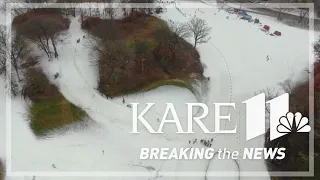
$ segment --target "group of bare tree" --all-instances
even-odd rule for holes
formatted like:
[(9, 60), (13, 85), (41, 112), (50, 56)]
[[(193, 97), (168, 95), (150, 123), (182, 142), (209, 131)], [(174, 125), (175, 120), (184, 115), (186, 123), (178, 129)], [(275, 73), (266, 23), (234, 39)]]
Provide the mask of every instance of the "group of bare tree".
[(314, 51), (316, 58), (320, 58), (320, 39), (318, 39), (314, 45)]
[[(109, 83), (112, 84), (119, 81), (122, 77), (127, 77), (128, 75), (129, 70), (133, 68), (135, 65), (135, 61), (133, 61), (135, 55), (134, 52), (123, 44), (116, 42), (105, 42), (107, 43), (103, 43), (103, 46), (101, 50), (99, 61), (99, 71), (103, 71), (102, 76), (99, 77), (102, 79), (107, 78)], [(103, 75), (107, 75), (106, 77)]]
[[(18, 31), (22, 36), (27, 38), (33, 42), (42, 50), (47, 54), (48, 58), (51, 58), (53, 54), (55, 58), (59, 58), (58, 57), (57, 45), (63, 42), (67, 37), (66, 25), (62, 22), (50, 17), (46, 18), (45, 19), (40, 16), (39, 17), (35, 16), (35, 17), (28, 19), (22, 26)], [(53, 52), (52, 52), (51, 48), (51, 44), (53, 48)]]
[(22, 65), (28, 62), (28, 60), (31, 60), (33, 56), (32, 51), (32, 50), (28, 45), (26, 41), (19, 35), (12, 36), (11, 44), (11, 48), (8, 47), (8, 34), (7, 34), (4, 26), (0, 26), (0, 74), (2, 73), (6, 74), (6, 58), (8, 54), (10, 58), (11, 65), (15, 72), (19, 81), (21, 81), (21, 79), (19, 71)]
[(190, 37), (193, 36), (194, 42), (194, 47), (195, 47), (199, 44), (205, 43), (209, 41), (210, 39), (209, 35), (212, 29), (212, 28), (208, 26), (205, 20), (195, 17), (193, 17), (188, 23), (170, 22), (169, 25), (173, 37), (171, 39), (173, 40), (169, 43), (174, 47), (178, 42), (180, 38), (181, 38), (185, 39)]

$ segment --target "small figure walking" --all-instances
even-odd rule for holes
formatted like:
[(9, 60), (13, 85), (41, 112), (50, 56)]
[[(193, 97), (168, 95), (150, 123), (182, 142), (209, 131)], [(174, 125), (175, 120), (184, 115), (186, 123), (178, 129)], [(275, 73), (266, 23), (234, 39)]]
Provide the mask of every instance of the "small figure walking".
[(54, 74), (54, 79), (57, 79), (59, 77), (59, 73), (58, 72)]
[(123, 105), (125, 103), (125, 99), (123, 97)]
[(266, 60), (269, 61), (269, 56), (267, 54)]

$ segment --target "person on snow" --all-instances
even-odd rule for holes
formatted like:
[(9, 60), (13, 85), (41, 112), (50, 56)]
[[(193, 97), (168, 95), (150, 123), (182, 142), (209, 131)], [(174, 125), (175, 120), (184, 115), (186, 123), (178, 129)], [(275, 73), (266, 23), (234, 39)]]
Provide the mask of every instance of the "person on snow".
[(125, 103), (125, 99), (123, 97), (123, 105)]
[(56, 167), (53, 163), (52, 166), (53, 168), (57, 168)]
[(59, 73), (58, 72), (54, 74), (54, 79), (57, 79), (59, 77)]
[(267, 54), (266, 60), (269, 61), (269, 56)]

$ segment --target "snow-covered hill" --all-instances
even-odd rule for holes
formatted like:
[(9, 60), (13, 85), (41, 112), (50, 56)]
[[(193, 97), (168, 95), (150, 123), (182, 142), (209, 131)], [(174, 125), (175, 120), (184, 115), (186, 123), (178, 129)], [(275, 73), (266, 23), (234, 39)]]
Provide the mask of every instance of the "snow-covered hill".
[[(104, 98), (94, 89), (97, 85), (97, 75), (95, 67), (90, 64), (91, 57), (83, 42), (77, 44), (76, 40), (84, 35), (77, 17), (72, 19), (70, 29), (70, 38), (66, 44), (59, 46), (60, 58), (49, 63), (45, 58), (41, 64), (47, 74), (68, 100), (84, 109), (93, 121), (89, 122), (88, 127), (80, 130), (71, 130), (64, 135), (57, 135), (45, 140), (37, 140), (30, 131), (26, 117), (26, 102), (22, 101), (20, 97), (12, 99), (12, 106), (4, 108), (6, 96), (2, 87), (0, 92), (0, 117), (5, 117), (5, 108), (11, 108), (11, 136), (12, 172), (23, 171), (29, 176), (23, 177), (10, 177), (6, 179), (32, 179), (33, 172), (60, 172), (64, 173), (85, 172), (117, 172), (128, 179), (187, 179), (183, 177), (171, 177), (166, 175), (167, 172), (205, 172), (209, 163), (208, 170), (213, 173), (217, 171), (260, 171), (264, 176), (268, 174), (264, 161), (238, 161), (239, 167), (233, 160), (186, 160), (182, 161), (172, 160), (139, 160), (140, 147), (181, 147), (202, 146), (198, 144), (190, 145), (187, 140), (194, 138), (202, 138), (206, 136), (200, 133), (188, 136), (176, 135), (172, 126), (165, 127), (165, 135), (152, 135), (146, 132), (136, 135), (130, 134), (132, 125), (131, 109), (122, 104), (122, 98), (112, 100)], [(270, 25), (272, 29), (281, 31), (284, 36), (276, 37), (267, 35), (261, 31), (259, 26), (238, 19), (236, 15), (229, 15), (225, 12), (209, 5), (205, 8), (198, 9), (195, 4), (194, 8), (168, 8), (166, 12), (160, 15), (162, 19), (182, 22), (186, 22), (194, 15), (204, 19), (212, 27), (211, 40), (207, 43), (198, 46), (202, 62), (206, 64), (205, 76), (210, 77), (210, 88), (207, 101), (209, 108), (213, 111), (213, 103), (220, 102), (237, 102), (237, 109), (231, 112), (232, 122), (224, 122), (221, 126), (231, 130), (236, 124), (241, 132), (235, 135), (213, 135), (205, 137), (213, 138), (213, 148), (227, 148), (231, 150), (241, 150), (245, 147), (263, 147), (264, 137), (259, 137), (248, 143), (245, 142), (245, 120), (244, 108), (240, 103), (254, 96), (256, 92), (268, 87), (276, 87), (279, 82), (291, 77), (295, 80), (302, 80), (306, 75), (303, 69), (309, 66), (309, 56), (311, 46), (308, 31), (294, 28), (273, 21), (263, 16), (259, 16), (262, 23)], [(182, 122), (187, 117), (186, 103), (198, 102), (188, 90), (170, 86), (165, 86), (143, 94), (129, 95), (126, 99), (126, 103), (143, 103), (152, 102), (156, 104), (152, 111), (146, 115), (146, 119), (155, 120), (151, 123), (155, 126), (159, 125), (157, 119), (162, 117), (165, 107), (165, 103), (174, 103)], [(0, 119), (0, 158), (5, 159), (5, 118)], [(208, 127), (213, 127), (214, 119), (212, 112), (204, 121)], [(61, 73), (61, 79), (53, 80), (52, 75), (57, 72)], [(36, 180), (51, 179), (58, 179), (58, 177), (43, 177), (37, 176)], [(150, 176), (138, 177), (133, 173), (150, 173)], [(240, 179), (271, 179), (268, 177), (248, 177)], [(79, 179), (79, 177), (59, 177), (59, 179)], [(1, 77), (0, 86), (4, 87), (4, 79)], [(218, 177), (209, 177), (206, 179), (222, 179)], [(204, 177), (189, 177), (193, 180)], [(90, 177), (90, 179), (104, 179), (97, 177)], [(238, 179), (237, 176), (229, 179)], [(267, 55), (271, 60), (266, 60)], [(182, 126), (187, 126), (185, 121)]]

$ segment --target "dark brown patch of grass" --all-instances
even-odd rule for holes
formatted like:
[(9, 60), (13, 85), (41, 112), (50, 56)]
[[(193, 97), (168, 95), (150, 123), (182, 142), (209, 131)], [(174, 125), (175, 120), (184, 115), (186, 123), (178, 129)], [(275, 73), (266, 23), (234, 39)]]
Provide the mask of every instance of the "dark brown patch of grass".
[(44, 136), (51, 131), (84, 119), (86, 114), (83, 110), (69, 102), (65, 99), (56, 86), (50, 83), (48, 79), (43, 72), (39, 69), (31, 68), (27, 70), (25, 75), (26, 79), (24, 90), (24, 96), (28, 97), (33, 103), (28, 110), (28, 116), (30, 120), (30, 127), (34, 134), (39, 137)]
[(4, 180), (5, 178), (5, 165), (0, 159), (0, 180)]
[[(120, 65), (108, 70), (108, 66), (103, 66), (109, 59), (104, 56), (99, 58), (99, 76), (100, 78), (98, 90), (107, 96), (118, 96), (143, 91), (147, 89), (159, 87), (159, 85), (174, 85), (179, 84), (178, 87), (187, 87), (185, 88), (191, 87), (190, 83), (194, 79), (189, 75), (194, 74), (201, 78), (203, 73), (203, 68), (201, 63), (199, 54), (193, 46), (181, 38), (174, 52), (164, 44), (160, 43), (157, 36), (158, 29), (163, 28), (169, 30), (169, 28), (165, 22), (157, 17), (149, 16), (137, 16), (136, 18), (120, 20), (104, 20), (96, 18), (88, 19), (86, 21), (82, 27), (92, 34), (97, 37), (103, 38), (107, 37), (110, 32), (106, 32), (106, 27), (110, 27), (111, 22), (117, 28), (116, 33), (112, 37), (114, 41), (121, 44), (134, 52), (134, 58), (128, 60), (133, 62), (134, 66), (125, 70)], [(116, 80), (111, 80), (110, 76), (111, 72), (115, 74)], [(184, 86), (179, 82), (175, 80), (184, 81)], [(164, 31), (164, 33), (170, 33), (170, 31)], [(173, 59), (174, 56), (174, 60), (167, 60), (169, 59)]]

